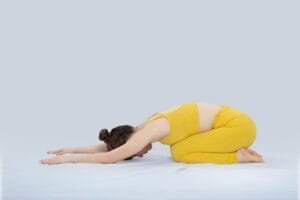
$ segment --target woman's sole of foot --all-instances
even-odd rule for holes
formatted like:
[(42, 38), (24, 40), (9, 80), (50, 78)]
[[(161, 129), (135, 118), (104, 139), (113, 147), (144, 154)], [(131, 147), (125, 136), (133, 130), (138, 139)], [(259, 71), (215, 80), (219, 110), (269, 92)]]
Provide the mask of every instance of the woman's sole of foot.
[(239, 162), (243, 163), (252, 162), (264, 162), (264, 160), (263, 160), (261, 155), (254, 151), (246, 148), (242, 148), (237, 151), (237, 155)]

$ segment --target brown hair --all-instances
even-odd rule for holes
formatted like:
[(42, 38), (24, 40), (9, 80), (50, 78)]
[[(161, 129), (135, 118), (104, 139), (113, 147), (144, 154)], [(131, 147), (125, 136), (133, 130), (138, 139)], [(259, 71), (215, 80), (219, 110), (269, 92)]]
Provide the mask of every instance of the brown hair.
[[(108, 151), (110, 151), (126, 143), (126, 142), (133, 133), (135, 129), (134, 128), (133, 126), (127, 125), (121, 125), (112, 129), (111, 132), (107, 131), (109, 130), (105, 128), (100, 130), (99, 133), (99, 140), (104, 142), (107, 146)], [(125, 160), (130, 160), (135, 156), (131, 156), (131, 157), (124, 159)]]

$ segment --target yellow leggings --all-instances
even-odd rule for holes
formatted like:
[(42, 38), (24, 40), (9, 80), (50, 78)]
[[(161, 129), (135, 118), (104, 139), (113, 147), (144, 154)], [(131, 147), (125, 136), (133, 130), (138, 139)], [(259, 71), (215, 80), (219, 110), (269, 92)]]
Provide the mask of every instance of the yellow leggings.
[(175, 143), (170, 145), (171, 153), (173, 159), (178, 162), (191, 163), (213, 163), (222, 164), (237, 163), (238, 161), (236, 151), (244, 147), (249, 147), (254, 141), (256, 137), (256, 128), (255, 124), (247, 114), (226, 105), (221, 105), (221, 108), (216, 117), (213, 123), (213, 129), (209, 130), (209, 131), (193, 134)]

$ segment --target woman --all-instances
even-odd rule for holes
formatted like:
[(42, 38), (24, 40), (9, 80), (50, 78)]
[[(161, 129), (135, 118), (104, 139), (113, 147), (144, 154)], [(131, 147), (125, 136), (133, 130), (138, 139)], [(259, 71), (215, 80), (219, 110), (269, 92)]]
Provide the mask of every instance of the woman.
[[(114, 128), (109, 133), (107, 129), (102, 129), (99, 134), (99, 139), (105, 142), (94, 146), (69, 148), (48, 151), (49, 154), (56, 154), (56, 157), (39, 161), (43, 164), (76, 163), (115, 163), (121, 160), (127, 160), (131, 159), (135, 156), (142, 157), (152, 148), (152, 142), (159, 142), (170, 146), (171, 154), (174, 161), (186, 163), (212, 163), (223, 164), (253, 162), (263, 162), (262, 156), (248, 148), (254, 141), (256, 137), (256, 126), (252, 119), (245, 113), (227, 105), (221, 104), (220, 105), (194, 101), (190, 101), (179, 105), (165, 111), (155, 113), (141, 124), (136, 127), (125, 125), (118, 126)], [(62, 155), (70, 153), (74, 155)], [(84, 155), (77, 155), (79, 153)]]

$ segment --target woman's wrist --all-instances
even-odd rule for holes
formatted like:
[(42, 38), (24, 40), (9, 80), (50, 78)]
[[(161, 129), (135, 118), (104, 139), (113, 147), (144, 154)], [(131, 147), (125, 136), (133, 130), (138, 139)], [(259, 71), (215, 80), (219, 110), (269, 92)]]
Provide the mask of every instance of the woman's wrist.
[(78, 162), (78, 159), (76, 159), (76, 155), (66, 155), (68, 156), (63, 156), (62, 161), (62, 163), (74, 163)]
[(72, 147), (68, 147), (64, 148), (64, 153), (71, 153), (69, 154), (75, 153), (75, 149)]

